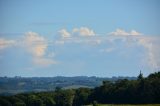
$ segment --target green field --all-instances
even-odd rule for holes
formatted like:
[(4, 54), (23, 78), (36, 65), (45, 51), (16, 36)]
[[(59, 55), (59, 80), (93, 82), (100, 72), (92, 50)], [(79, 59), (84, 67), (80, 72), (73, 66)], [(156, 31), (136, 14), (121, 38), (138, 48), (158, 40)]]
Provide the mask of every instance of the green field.
[[(100, 104), (96, 106), (160, 106), (160, 104), (139, 104), (135, 105), (127, 104)], [(91, 105), (86, 105), (89, 106), (93, 106)]]

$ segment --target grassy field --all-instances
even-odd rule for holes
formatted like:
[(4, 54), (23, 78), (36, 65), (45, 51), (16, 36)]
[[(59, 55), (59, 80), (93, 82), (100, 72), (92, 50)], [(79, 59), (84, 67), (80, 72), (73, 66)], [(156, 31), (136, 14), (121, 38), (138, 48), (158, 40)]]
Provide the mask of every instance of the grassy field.
[[(142, 105), (143, 104), (137, 105), (139, 104), (135, 105), (125, 104), (117, 104), (119, 105), (113, 104), (100, 104), (96, 106), (160, 106), (160, 104), (144, 104)], [(91, 105), (86, 105), (89, 106), (93, 106)]]

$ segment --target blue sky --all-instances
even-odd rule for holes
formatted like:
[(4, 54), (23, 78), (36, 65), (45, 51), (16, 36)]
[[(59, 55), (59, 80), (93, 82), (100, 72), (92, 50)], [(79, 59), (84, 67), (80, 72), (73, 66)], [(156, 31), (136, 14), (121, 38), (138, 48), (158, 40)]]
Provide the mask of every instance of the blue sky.
[(73, 0), (33, 0), (1, 0), (0, 3), (0, 58), (0, 76), (77, 76), (83, 75), (92, 76), (108, 77), (115, 76), (137, 76), (141, 69), (145, 76), (160, 69), (160, 51), (159, 47), (160, 43), (160, 29), (160, 11), (160, 0), (81, 0), (77, 1)]

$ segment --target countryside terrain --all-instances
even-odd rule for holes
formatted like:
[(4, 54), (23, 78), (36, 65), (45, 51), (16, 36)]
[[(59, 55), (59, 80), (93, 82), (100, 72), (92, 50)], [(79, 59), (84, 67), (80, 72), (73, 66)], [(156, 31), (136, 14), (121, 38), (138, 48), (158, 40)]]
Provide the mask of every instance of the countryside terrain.
[[(156, 72), (156, 73), (151, 74), (147, 77), (143, 77), (143, 75), (141, 72), (138, 76), (137, 79), (131, 80), (125, 79), (121, 79), (114, 81), (104, 80), (101, 85), (98, 86), (93, 88), (86, 87), (63, 89), (60, 87), (56, 87), (55, 90), (51, 91), (35, 92), (21, 93), (13, 95), (4, 96), (4, 95), (0, 96), (0, 106), (85, 106), (115, 106), (159, 106), (160, 102), (160, 72)], [(128, 104), (132, 104), (133, 105), (128, 105)]]
[(112, 81), (113, 82), (119, 79), (123, 79), (134, 80), (137, 78), (135, 77), (118, 77), (106, 78), (94, 77), (96, 76), (90, 77), (85, 76), (69, 77), (58, 76), (56, 77), (23, 77), (18, 76), (14, 77), (0, 77), (0, 95), (10, 95), (19, 93), (30, 92), (50, 91), (56, 90), (54, 89), (57, 87), (59, 87), (63, 89), (77, 88), (84, 87), (89, 88), (93, 88), (101, 85), (104, 80)]

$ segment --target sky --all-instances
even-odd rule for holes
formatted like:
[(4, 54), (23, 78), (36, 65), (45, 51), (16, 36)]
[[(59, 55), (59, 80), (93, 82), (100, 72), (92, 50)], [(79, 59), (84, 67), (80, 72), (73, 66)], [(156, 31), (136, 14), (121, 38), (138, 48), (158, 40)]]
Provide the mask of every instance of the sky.
[(65, 76), (96, 76), (101, 77), (124, 76), (138, 76), (140, 69), (145, 76), (160, 70), (160, 17), (160, 0), (84, 0), (0, 0), (0, 76), (7, 76), (11, 77), (15, 76), (32, 77), (42, 77)]

